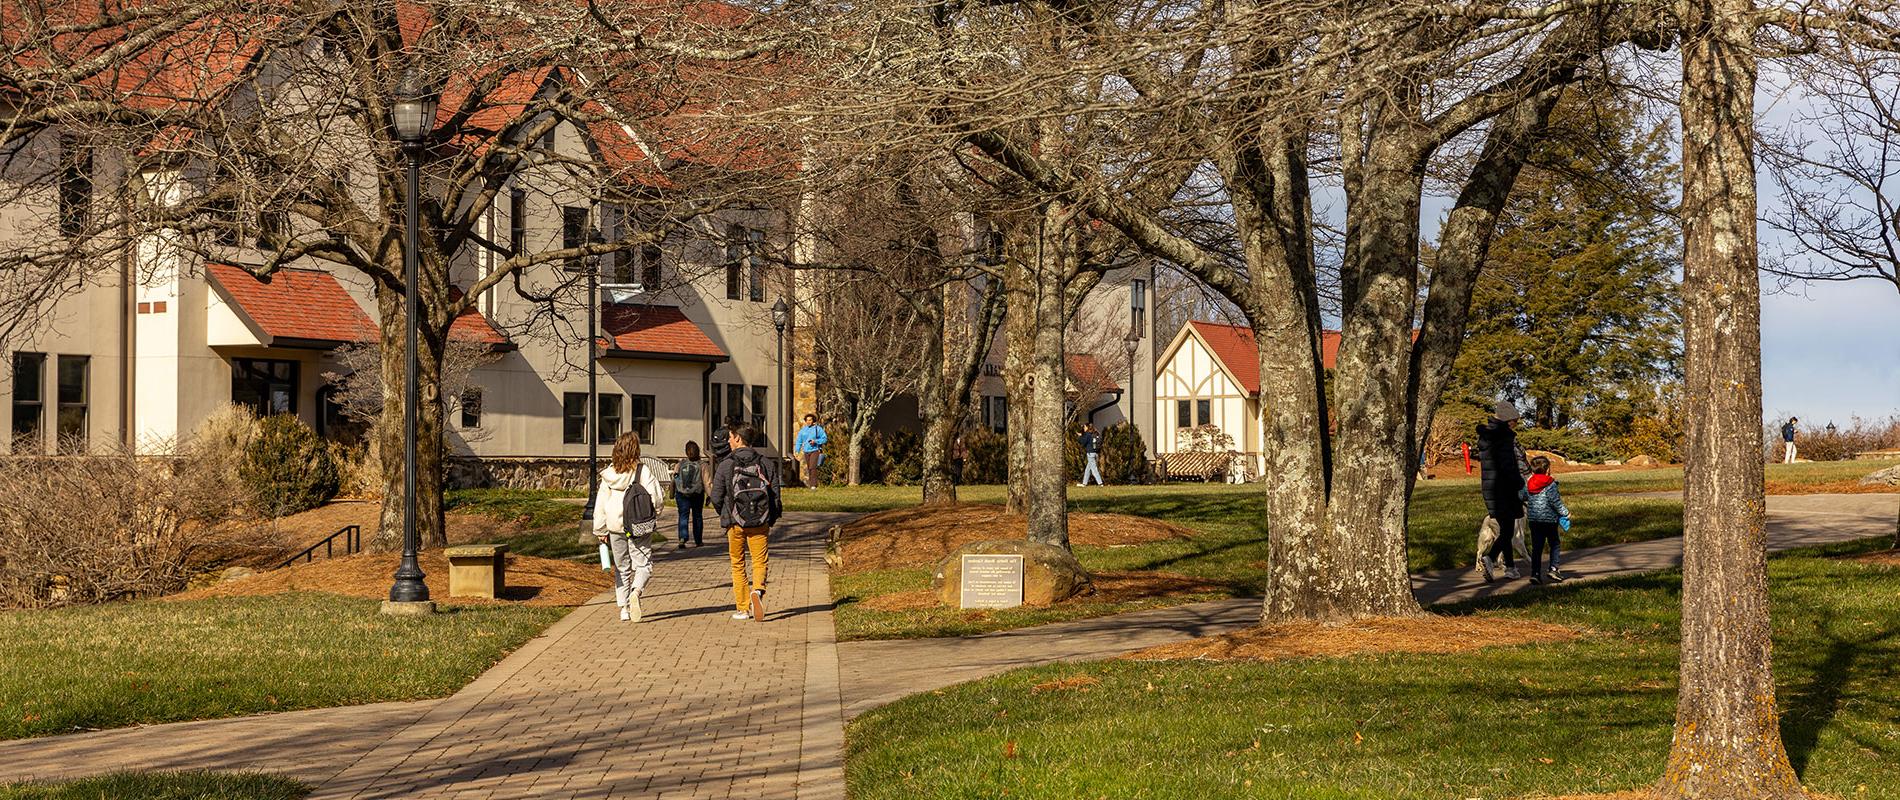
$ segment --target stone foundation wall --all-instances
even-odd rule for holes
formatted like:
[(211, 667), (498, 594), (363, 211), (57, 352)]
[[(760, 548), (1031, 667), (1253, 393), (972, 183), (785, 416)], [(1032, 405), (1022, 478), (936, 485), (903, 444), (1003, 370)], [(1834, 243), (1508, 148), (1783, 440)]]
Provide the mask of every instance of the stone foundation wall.
[(584, 490), (587, 484), (587, 460), (583, 458), (482, 458), (463, 456), (445, 459), (445, 489), (490, 488)]

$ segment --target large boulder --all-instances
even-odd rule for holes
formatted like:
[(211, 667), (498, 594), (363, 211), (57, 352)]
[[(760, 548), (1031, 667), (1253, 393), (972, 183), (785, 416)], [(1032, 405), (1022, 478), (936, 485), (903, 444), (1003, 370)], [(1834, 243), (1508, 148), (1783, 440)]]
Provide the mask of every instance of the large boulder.
[(961, 556), (965, 554), (1016, 554), (1024, 556), (1023, 602), (1028, 606), (1048, 606), (1079, 594), (1094, 591), (1086, 570), (1069, 551), (1047, 544), (1019, 539), (972, 542), (957, 549), (938, 564), (933, 577), (933, 588), (942, 604), (953, 607), (960, 607), (961, 571)]
[(1526, 451), (1527, 458), (1534, 458), (1540, 456), (1548, 458), (1553, 465), (1564, 465), (1569, 463), (1563, 455), (1552, 451), (1531, 449)]
[(1646, 467), (1658, 465), (1658, 461), (1654, 458), (1645, 454), (1641, 454), (1629, 459), (1625, 463), (1628, 465)]
[(1874, 472), (1862, 478), (1859, 483), (1865, 485), (1900, 486), (1900, 466), (1894, 466)]

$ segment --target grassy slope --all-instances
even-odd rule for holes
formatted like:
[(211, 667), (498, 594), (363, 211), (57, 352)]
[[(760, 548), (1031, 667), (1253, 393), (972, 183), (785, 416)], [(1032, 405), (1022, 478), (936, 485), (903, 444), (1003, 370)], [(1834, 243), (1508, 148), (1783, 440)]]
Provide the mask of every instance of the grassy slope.
[(165, 772), (161, 773), (122, 773), (63, 782), (10, 784), (0, 786), (0, 800), (100, 800), (104, 798), (139, 798), (143, 800), (295, 800), (309, 795), (310, 787), (289, 779), (271, 775), (198, 772)]
[(451, 608), (429, 619), (379, 616), (376, 601), (312, 593), (293, 594), (171, 602), (142, 601), (51, 611), (0, 613), (0, 642), (5, 642), (5, 669), (0, 671), (0, 738), (21, 738), (92, 728), (233, 716), (261, 712), (437, 697), (450, 694), (565, 614), (567, 609), (489, 606)]
[[(1675, 691), (1678, 577), (1670, 574), (1559, 589), (1488, 606), (1503, 614), (1586, 625), (1605, 633), (1578, 642), (1492, 650), (1449, 656), (1379, 656), (1256, 664), (1102, 662), (1034, 668), (911, 698), (862, 716), (848, 728), (847, 771), (852, 796), (859, 800), (966, 797), (1114, 797), (1489, 798), (1631, 788), (1655, 779), (1668, 743)], [(1900, 617), (1900, 570), (1810, 558), (1773, 561), (1777, 668), (1784, 733), (1795, 762), (1810, 786), (1846, 798), (1900, 798)], [(1034, 684), (1081, 673), (1103, 681), (1088, 691), (1033, 692)]]

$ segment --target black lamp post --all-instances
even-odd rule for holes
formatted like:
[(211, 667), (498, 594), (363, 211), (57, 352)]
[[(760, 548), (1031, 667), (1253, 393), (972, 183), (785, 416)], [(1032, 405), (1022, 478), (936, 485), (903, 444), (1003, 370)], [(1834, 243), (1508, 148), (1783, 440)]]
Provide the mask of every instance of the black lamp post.
[[(776, 341), (776, 353), (782, 425), (778, 450), (781, 458), (780, 476), (782, 481), (784, 474), (783, 463), (790, 445), (790, 430), (789, 383), (785, 366), (785, 354), (784, 335), (790, 320), (790, 310), (782, 296), (775, 301), (771, 309), (772, 322), (777, 334)], [(801, 476), (802, 480), (809, 482), (811, 476)]]
[[(417, 418), (419, 402), (418, 301), (419, 243), (419, 169), (426, 137), (433, 127), (438, 98), (424, 86), (414, 69), (406, 71), (397, 90), (390, 119), (405, 156), (406, 177), (404, 271), (407, 358), (404, 415), (405, 473), (403, 519), (403, 551), (388, 598), (392, 604), (428, 604), (429, 594), (417, 556), (419, 545), (417, 525)], [(396, 608), (419, 609), (419, 605), (400, 605)]]
[[(599, 435), (597, 381), (597, 363), (601, 346), (597, 307), (604, 291), (633, 290), (637, 291), (643, 288), (640, 284), (599, 283), (601, 254), (591, 253), (579, 261), (587, 280), (587, 348), (588, 410), (585, 434), (588, 446), (588, 484), (587, 495), (582, 514), (582, 529), (591, 530), (598, 486), (598, 457)], [(589, 245), (599, 244), (604, 241), (597, 227), (590, 230), (586, 240)]]

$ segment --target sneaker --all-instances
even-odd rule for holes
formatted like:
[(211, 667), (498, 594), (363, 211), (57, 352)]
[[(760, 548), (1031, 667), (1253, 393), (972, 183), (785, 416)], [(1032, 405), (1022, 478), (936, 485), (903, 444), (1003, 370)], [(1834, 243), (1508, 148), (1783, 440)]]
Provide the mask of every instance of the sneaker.
[(747, 620), (752, 619), (752, 614), (745, 611), (741, 611), (733, 614), (731, 618), (735, 620)]
[(1517, 579), (1522, 577), (1520, 573), (1517, 569), (1514, 564), (1506, 566), (1504, 574), (1507, 579)]
[(1493, 572), (1493, 566), (1489, 558), (1479, 558), (1478, 565), (1482, 572), (1485, 583), (1491, 583), (1495, 580)]
[(622, 609), (622, 619), (627, 621), (636, 623), (640, 621), (642, 617), (642, 610), (639, 592), (634, 592), (629, 594), (629, 603), (627, 607)]
[(763, 621), (766, 614), (763, 604), (764, 590), (761, 588), (752, 590), (751, 599), (751, 613), (753, 618), (758, 621)]
[(1540, 576), (1534, 574), (1529, 577), (1529, 583), (1534, 584), (1541, 585), (1544, 581)]
[(619, 617), (621, 621), (631, 621), (632, 618), (629, 609), (625, 606), (621, 606), (619, 610)]
[(1552, 569), (1545, 574), (1545, 579), (1552, 583), (1561, 583), (1568, 579), (1560, 571)]

